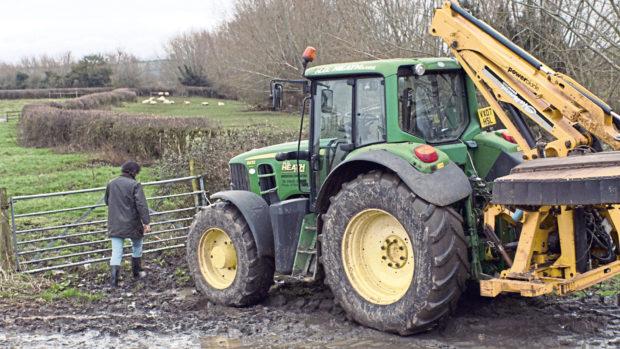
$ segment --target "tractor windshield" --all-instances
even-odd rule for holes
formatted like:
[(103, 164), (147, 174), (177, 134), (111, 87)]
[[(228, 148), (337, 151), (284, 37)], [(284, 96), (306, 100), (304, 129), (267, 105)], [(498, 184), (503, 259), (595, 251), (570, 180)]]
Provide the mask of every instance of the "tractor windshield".
[(429, 72), (421, 76), (415, 75), (399, 76), (398, 82), (399, 94), (399, 121), (401, 129), (406, 132), (423, 139), (429, 143), (440, 143), (456, 140), (461, 135), (468, 125), (468, 119), (466, 96), (464, 81), (462, 73), (454, 71), (443, 71), (437, 73)]

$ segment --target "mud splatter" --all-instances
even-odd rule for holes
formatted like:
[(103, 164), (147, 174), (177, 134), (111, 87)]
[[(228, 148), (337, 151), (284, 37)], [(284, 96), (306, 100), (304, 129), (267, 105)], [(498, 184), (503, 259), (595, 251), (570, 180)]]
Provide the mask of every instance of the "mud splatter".
[[(402, 337), (365, 328), (347, 320), (346, 315), (334, 302), (330, 291), (320, 283), (277, 284), (272, 287), (269, 298), (254, 307), (231, 308), (213, 304), (200, 296), (186, 279), (187, 271), (183, 255), (162, 257), (148, 257), (145, 262), (149, 273), (146, 279), (132, 281), (127, 268), (119, 289), (93, 301), (57, 298), (52, 301), (25, 299), (0, 299), (0, 346), (29, 347), (69, 346), (74, 347), (164, 347), (284, 348), (295, 347), (318, 348), (386, 348), (515, 347), (620, 347), (620, 312), (618, 296), (589, 295), (582, 299), (549, 297), (529, 298), (508, 295), (491, 299), (464, 295), (455, 314), (433, 331), (409, 337)], [(96, 271), (79, 271), (79, 290), (92, 293), (105, 292), (104, 284)]]

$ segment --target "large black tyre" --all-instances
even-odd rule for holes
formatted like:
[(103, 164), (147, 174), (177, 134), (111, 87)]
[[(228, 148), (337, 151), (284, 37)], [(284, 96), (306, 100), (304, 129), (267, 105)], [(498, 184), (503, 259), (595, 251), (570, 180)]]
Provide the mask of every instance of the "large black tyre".
[(196, 215), (190, 227), (187, 243), (187, 259), (190, 273), (198, 290), (211, 301), (216, 303), (233, 306), (243, 306), (253, 304), (266, 297), (268, 289), (273, 282), (274, 266), (272, 258), (259, 258), (252, 233), (244, 217), (235, 206), (227, 202), (219, 202), (203, 209)]
[(431, 329), (454, 310), (460, 295), (465, 290), (468, 270), (467, 243), (463, 231), (461, 218), (450, 208), (437, 207), (419, 198), (395, 175), (376, 171), (360, 176), (344, 185), (339, 193), (331, 199), (331, 204), (325, 216), (322, 241), (322, 259), (327, 281), (337, 301), (351, 318), (360, 324), (377, 329), (406, 335)]

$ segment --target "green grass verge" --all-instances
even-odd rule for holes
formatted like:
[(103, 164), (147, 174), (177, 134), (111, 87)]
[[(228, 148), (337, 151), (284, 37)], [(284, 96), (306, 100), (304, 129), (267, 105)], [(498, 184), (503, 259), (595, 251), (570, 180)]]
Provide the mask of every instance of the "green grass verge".
[(0, 275), (0, 300), (5, 299), (11, 300), (16, 299), (33, 300), (42, 299), (48, 302), (52, 302), (56, 299), (61, 298), (83, 303), (99, 299), (105, 296), (103, 293), (91, 293), (85, 292), (71, 286), (72, 280), (67, 280), (60, 282), (56, 282), (44, 277), (39, 277), (27, 274), (15, 273), (4, 273)]

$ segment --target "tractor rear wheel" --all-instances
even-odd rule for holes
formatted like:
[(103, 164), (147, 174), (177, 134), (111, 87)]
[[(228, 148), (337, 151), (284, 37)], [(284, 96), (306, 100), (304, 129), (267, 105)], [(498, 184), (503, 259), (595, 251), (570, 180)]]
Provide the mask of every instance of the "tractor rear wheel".
[(216, 303), (235, 306), (242, 306), (255, 303), (265, 297), (270, 286), (273, 282), (274, 269), (272, 259), (258, 257), (256, 245), (251, 231), (246, 221), (238, 209), (232, 204), (225, 202), (220, 202), (202, 209), (196, 216), (190, 228), (187, 245), (187, 259), (190, 272), (198, 290), (210, 300)]
[(460, 217), (450, 208), (437, 207), (419, 198), (395, 175), (377, 171), (358, 176), (355, 180), (346, 183), (334, 198), (324, 220), (322, 243), (322, 259), (327, 281), (337, 301), (352, 319), (366, 326), (406, 335), (430, 329), (453, 311), (460, 295), (464, 291), (468, 268), (467, 247)]

